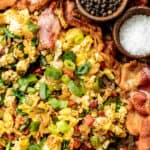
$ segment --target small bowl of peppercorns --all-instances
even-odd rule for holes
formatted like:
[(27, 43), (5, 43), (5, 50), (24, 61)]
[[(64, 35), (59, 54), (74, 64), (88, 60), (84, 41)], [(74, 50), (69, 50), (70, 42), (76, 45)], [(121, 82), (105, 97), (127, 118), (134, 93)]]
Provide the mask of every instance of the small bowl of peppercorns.
[(96, 21), (100, 21), (102, 22), (114, 19), (115, 18), (121, 14), (125, 8), (128, 2), (128, 0), (76, 0), (76, 3), (78, 8), (82, 14), (91, 19)]

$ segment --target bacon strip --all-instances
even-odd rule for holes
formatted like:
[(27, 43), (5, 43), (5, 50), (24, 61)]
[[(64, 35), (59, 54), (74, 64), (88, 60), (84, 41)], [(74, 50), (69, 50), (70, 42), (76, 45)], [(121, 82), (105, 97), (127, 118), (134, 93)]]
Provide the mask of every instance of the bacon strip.
[(142, 90), (148, 91), (150, 94), (150, 67), (145, 67), (142, 69), (142, 73), (140, 83), (138, 88)]
[(16, 5), (16, 7), (19, 9), (21, 9), (30, 8), (28, 9), (32, 12), (36, 10), (38, 10), (44, 7), (45, 5), (46, 7), (46, 4), (51, 0), (19, 0)]
[[(133, 107), (128, 111), (127, 119), (126, 122), (127, 128), (129, 131), (129, 133), (134, 135), (139, 136), (139, 138), (137, 142), (137, 150), (150, 150), (150, 67), (148, 66), (141, 66), (141, 69), (139, 70), (140, 74), (137, 79), (137, 81), (139, 81), (137, 86), (135, 87), (134, 88), (136, 88), (136, 92), (134, 91), (130, 92), (131, 97), (129, 98), (131, 103)], [(133, 78), (134, 77), (130, 78), (129, 79), (129, 80)], [(134, 68), (131, 70), (130, 71), (134, 70)], [(134, 71), (132, 74), (134, 75)], [(134, 90), (133, 88), (131, 89)]]
[(41, 14), (39, 18), (38, 23), (40, 29), (39, 30), (39, 37), (40, 39), (39, 50), (41, 50), (53, 48), (54, 45), (56, 40), (57, 39), (59, 34), (61, 30), (61, 26), (59, 21), (57, 17), (54, 13), (54, 4), (51, 4), (50, 8), (45, 9)]
[(29, 5), (29, 10), (32, 12), (36, 10), (40, 10), (39, 9), (44, 7), (50, 0), (30, 0), (29, 4), (28, 7)]
[(140, 135), (138, 142), (137, 141), (138, 150), (150, 150), (150, 117), (145, 117), (147, 118), (142, 118), (141, 128)]
[(16, 2), (16, 0), (0, 0), (0, 10), (3, 10), (7, 8), (8, 7), (9, 7), (13, 6)]

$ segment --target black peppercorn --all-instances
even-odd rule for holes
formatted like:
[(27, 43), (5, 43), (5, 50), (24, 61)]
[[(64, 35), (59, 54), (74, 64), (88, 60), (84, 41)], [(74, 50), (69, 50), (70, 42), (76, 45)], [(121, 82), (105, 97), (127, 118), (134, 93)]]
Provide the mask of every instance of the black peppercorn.
[(83, 8), (89, 13), (93, 16), (103, 16), (103, 17), (111, 15), (120, 7), (122, 0), (80, 0), (80, 2)]

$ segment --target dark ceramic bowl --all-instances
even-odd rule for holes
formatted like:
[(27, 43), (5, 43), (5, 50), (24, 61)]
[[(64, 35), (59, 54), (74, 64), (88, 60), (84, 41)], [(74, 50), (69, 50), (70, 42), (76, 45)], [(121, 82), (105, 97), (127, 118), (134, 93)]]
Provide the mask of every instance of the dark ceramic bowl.
[(110, 15), (105, 17), (103, 17), (99, 16), (101, 17), (93, 16), (86, 11), (85, 10), (80, 3), (80, 0), (76, 0), (76, 3), (79, 10), (82, 14), (88, 18), (89, 18), (96, 21), (103, 22), (110, 20), (111, 20), (117, 17), (122, 13), (126, 6), (128, 2), (128, 0), (122, 0), (122, 2), (120, 6), (115, 12)]
[(124, 49), (120, 42), (119, 36), (120, 36), (119, 34), (121, 26), (126, 20), (135, 15), (145, 15), (150, 16), (150, 8), (142, 6), (140, 7), (135, 7), (131, 8), (128, 10), (126, 12), (121, 18), (117, 20), (113, 28), (113, 38), (116, 45), (118, 49), (119, 51), (120, 49), (120, 52), (127, 56), (131, 58), (145, 58), (150, 56), (150, 53), (149, 53), (145, 55), (133, 55), (129, 53), (129, 52)]

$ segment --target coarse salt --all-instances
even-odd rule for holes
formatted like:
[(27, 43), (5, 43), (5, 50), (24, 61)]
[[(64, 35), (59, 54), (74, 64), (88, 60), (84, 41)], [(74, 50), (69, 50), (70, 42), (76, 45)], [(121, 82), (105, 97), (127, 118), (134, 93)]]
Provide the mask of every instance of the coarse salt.
[(134, 16), (125, 21), (122, 26), (121, 26), (119, 35), (120, 37), (120, 42), (123, 48), (131, 54), (134, 55), (145, 55), (149, 53), (150, 53), (150, 16), (142, 15), (134, 15)]

